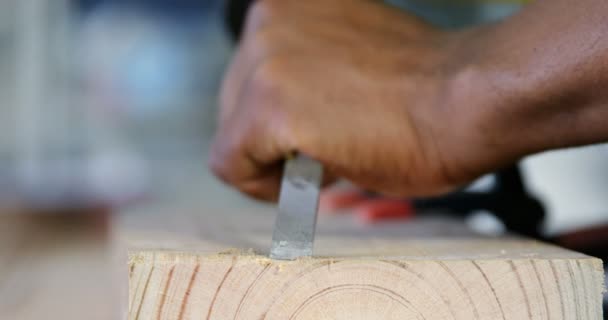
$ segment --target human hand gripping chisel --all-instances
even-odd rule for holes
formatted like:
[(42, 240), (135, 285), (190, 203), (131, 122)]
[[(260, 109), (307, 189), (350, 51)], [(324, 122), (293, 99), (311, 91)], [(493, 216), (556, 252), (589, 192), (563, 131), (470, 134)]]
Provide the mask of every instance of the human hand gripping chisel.
[(269, 258), (281, 260), (293, 260), (297, 258), (312, 255), (313, 245), (323, 168), (319, 162), (302, 154), (289, 157), (285, 163), (279, 199), (278, 212), (273, 233), (272, 243)]

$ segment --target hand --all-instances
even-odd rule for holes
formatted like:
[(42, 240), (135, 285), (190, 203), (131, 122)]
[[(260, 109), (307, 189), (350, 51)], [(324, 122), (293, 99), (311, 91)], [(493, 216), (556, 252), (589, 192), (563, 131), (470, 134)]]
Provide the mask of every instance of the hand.
[(219, 129), (212, 148), (210, 166), (219, 177), (248, 194), (263, 199), (277, 199), (284, 156), (293, 151), (302, 152), (322, 162), (327, 176), (345, 178), (366, 189), (386, 194), (415, 196), (435, 194), (448, 191), (476, 177), (479, 173), (461, 168), (449, 152), (468, 129), (454, 120), (461, 118), (446, 103), (450, 78), (459, 34), (440, 31), (414, 17), (384, 5), (370, 1), (312, 1), (268, 0), (257, 1), (249, 13), (245, 33), (222, 87)]
[(423, 196), (446, 192), (529, 154), (545, 150), (608, 141), (608, 90), (608, 42), (606, 38), (608, 6), (603, 0), (586, 0), (574, 6), (569, 0), (538, 0), (529, 5), (518, 14), (501, 22), (456, 32), (438, 30), (418, 19), (376, 2), (363, 0), (309, 1), (285, 0), (258, 0), (250, 11), (244, 36), (236, 56), (226, 75), (221, 94), (220, 126), (211, 152), (210, 165), (216, 174), (245, 193), (263, 199), (277, 199), (284, 156), (296, 150), (323, 162), (328, 177), (343, 177), (368, 190), (397, 196)]

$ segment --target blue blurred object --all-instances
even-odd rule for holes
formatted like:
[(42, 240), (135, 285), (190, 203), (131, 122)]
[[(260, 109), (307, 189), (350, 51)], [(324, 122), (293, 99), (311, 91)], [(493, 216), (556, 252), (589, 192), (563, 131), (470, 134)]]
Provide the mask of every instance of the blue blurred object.
[(138, 103), (133, 105), (134, 112), (143, 114), (163, 111), (162, 107), (168, 107), (173, 100), (180, 99), (178, 95), (182, 93), (183, 83), (193, 81), (193, 76), (189, 73), (188, 62), (182, 44), (164, 35), (155, 35), (144, 43), (124, 61), (121, 69), (124, 74), (120, 74), (118, 81), (123, 81), (120, 85), (129, 91), (128, 95), (136, 97)]
[(419, 16), (436, 25), (445, 28), (460, 28), (498, 20), (509, 16), (520, 9), (522, 6), (515, 1), (511, 2), (489, 1), (452, 1), (448, 0), (442, 1), (414, 0), (386, 0), (385, 2), (398, 7)]
[(13, 0), (0, 3), (3, 18), (0, 24), (0, 67), (3, 71), (0, 86), (0, 98), (4, 102), (0, 139), (0, 200), (26, 203), (30, 206), (68, 206), (91, 202), (116, 203), (152, 195), (168, 195), (178, 192), (176, 186), (186, 186), (184, 178), (203, 174), (206, 169), (202, 163), (207, 139), (214, 130), (216, 99), (221, 75), (231, 50), (223, 29), (223, 18), (220, 1), (24, 1)]
[(216, 103), (220, 79), (231, 50), (223, 28), (223, 19), (219, 1), (87, 1), (80, 4), (79, 51), (81, 81), (84, 87), (85, 105), (99, 128), (93, 136), (94, 145), (104, 145), (104, 154), (118, 153), (112, 158), (125, 160), (103, 168), (97, 176), (105, 182), (97, 189), (108, 190), (112, 182), (102, 176), (119, 177), (123, 175), (108, 173), (111, 168), (119, 168), (123, 162), (125, 167), (139, 167), (138, 179), (147, 182), (142, 184), (155, 190), (141, 190), (147, 193), (162, 194), (175, 191), (178, 185), (184, 186), (183, 177), (193, 175), (192, 167), (196, 164), (194, 172), (203, 173), (205, 168), (201, 163), (206, 143), (214, 129)]
[[(84, 15), (84, 39), (86, 55), (95, 57), (86, 61), (87, 77), (93, 80), (88, 83), (98, 84), (102, 98), (109, 98), (109, 104), (104, 105), (113, 109), (127, 109), (128, 113), (135, 118), (142, 116), (159, 116), (176, 108), (193, 106), (201, 93), (208, 95), (215, 95), (216, 85), (227, 55), (227, 48), (221, 44), (222, 31), (219, 27), (217, 1), (200, 3), (187, 1), (175, 3), (171, 2), (171, 10), (165, 10), (168, 5), (168, 1), (155, 1), (151, 2), (135, 1), (120, 2), (114, 1), (101, 1), (89, 6)], [(111, 51), (107, 48), (117, 48)]]
[(86, 13), (97, 8), (98, 6), (106, 4), (117, 4), (141, 7), (160, 12), (164, 14), (173, 15), (180, 17), (192, 14), (197, 15), (206, 11), (216, 11), (220, 3), (220, 0), (206, 0), (202, 1), (198, 0), (78, 0), (76, 2), (81, 11)]

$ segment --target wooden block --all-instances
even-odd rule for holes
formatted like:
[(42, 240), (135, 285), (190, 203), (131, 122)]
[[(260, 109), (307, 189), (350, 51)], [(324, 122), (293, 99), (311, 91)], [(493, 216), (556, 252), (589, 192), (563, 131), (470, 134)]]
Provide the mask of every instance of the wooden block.
[(369, 319), (450, 319), (463, 320), (488, 319), (509, 320), (542, 319), (600, 320), (603, 284), (601, 260), (553, 246), (518, 238), (483, 238), (472, 233), (461, 221), (429, 214), (407, 223), (382, 223), (361, 226), (350, 214), (320, 216), (316, 230), (315, 257), (292, 262), (274, 261), (267, 258), (277, 207), (247, 201), (220, 185), (208, 183), (204, 188), (191, 188), (192, 196), (182, 196), (175, 203), (150, 204), (132, 209), (121, 215), (123, 232), (128, 238), (130, 253), (129, 265), (129, 320), (163, 319), (232, 320), (344, 319), (348, 320)]
[(130, 252), (129, 269), (129, 319), (347, 319), (515, 319), (602, 319), (603, 269), (599, 259), (538, 242), (514, 238), (494, 239), (470, 238), (435, 239), (407, 240), (341, 235), (335, 237), (324, 236), (316, 244), (318, 256), (290, 262), (270, 260), (265, 256), (235, 249), (227, 251), (221, 242), (181, 242), (174, 239), (170, 246), (158, 236), (154, 239), (165, 244), (163, 249), (156, 249), (150, 242), (133, 246)]

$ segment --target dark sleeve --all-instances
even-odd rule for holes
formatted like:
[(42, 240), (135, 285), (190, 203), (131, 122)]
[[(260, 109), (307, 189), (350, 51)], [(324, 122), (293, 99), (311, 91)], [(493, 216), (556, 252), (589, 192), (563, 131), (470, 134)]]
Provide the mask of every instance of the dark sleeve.
[(226, 25), (230, 34), (235, 40), (239, 39), (241, 33), (248, 9), (254, 0), (227, 0), (225, 8), (225, 17)]

